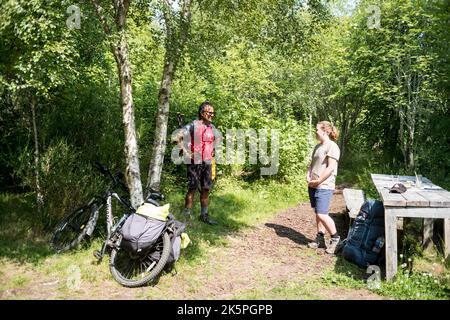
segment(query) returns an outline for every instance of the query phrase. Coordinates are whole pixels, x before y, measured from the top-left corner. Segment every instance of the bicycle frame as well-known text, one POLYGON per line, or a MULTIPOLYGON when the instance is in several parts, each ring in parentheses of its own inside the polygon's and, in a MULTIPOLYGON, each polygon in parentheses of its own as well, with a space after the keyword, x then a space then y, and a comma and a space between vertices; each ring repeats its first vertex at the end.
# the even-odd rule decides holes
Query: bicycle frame
MULTIPOLYGON (((113 246, 116 244, 111 239, 115 234, 131 213, 132 213, 136 210, 125 201, 114 191, 109 190, 106 194, 106 234, 107 232, 106 238, 99 253, 96 256, 100 263, 108 246, 113 246), (128 209, 129 212, 127 212, 122 216, 118 222, 114 224, 114 217, 112 207, 112 199, 114 198, 120 201, 118 202, 128 209)), ((99 210, 103 207, 103 203, 96 209, 99 210)))

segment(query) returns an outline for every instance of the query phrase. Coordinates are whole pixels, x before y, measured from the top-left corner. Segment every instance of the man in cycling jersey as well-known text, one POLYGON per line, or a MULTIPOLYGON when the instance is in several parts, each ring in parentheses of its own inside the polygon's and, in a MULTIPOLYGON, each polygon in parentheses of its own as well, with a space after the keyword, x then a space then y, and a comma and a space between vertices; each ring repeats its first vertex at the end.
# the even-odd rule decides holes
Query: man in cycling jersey
POLYGON ((180 148, 189 154, 185 162, 187 166, 188 188, 185 199, 185 208, 183 213, 187 219, 190 219, 193 202, 196 190, 199 189, 200 193, 201 212, 199 219, 203 222, 215 226, 217 222, 209 217, 208 209, 209 199, 209 194, 212 184, 212 162, 214 154, 214 142, 219 138, 220 134, 211 122, 214 117, 214 107, 210 102, 206 101, 199 106, 198 113, 198 119, 186 125, 176 138, 176 142, 180 145, 180 148), (182 144, 183 136, 185 140, 182 144))

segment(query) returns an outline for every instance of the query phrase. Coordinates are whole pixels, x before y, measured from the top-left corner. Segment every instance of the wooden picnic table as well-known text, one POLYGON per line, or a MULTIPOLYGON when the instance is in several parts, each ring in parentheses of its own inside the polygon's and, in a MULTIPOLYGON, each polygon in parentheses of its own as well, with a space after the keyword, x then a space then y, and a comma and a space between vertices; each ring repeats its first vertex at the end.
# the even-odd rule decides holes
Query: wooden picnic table
POLYGON ((378 174, 371 174, 372 180, 383 202, 385 210, 385 237, 386 259, 386 279, 390 280, 397 274, 397 218, 401 217, 420 218, 424 218, 424 242, 431 241, 433 219, 437 218, 444 219, 444 224, 445 258, 449 258, 450 252, 450 192, 434 184, 428 179, 423 176, 421 189, 413 186, 403 193, 390 193, 389 189, 397 182, 408 185, 408 181, 415 183, 417 177, 413 176, 399 176, 396 182, 392 175, 378 174))

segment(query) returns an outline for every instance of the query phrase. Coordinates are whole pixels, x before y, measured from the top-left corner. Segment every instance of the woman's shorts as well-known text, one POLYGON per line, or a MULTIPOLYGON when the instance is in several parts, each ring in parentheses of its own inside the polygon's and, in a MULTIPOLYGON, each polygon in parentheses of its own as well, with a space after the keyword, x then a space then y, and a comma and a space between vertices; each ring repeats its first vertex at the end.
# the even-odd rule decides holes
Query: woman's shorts
POLYGON ((315 209, 315 213, 318 214, 328 214, 328 212, 332 196, 333 196, 334 190, 328 189, 318 189, 309 187, 308 190, 311 206, 311 207, 315 209))

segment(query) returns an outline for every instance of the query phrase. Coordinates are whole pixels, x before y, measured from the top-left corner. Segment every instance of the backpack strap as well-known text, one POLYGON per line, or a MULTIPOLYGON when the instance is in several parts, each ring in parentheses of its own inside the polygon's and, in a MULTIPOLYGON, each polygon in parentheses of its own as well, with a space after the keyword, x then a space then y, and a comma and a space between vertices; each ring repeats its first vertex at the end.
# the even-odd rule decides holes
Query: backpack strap
POLYGON ((191 138, 193 137, 194 133, 194 126, 195 126, 194 122, 195 120, 191 122, 184 126, 183 129, 190 133, 191 138))

